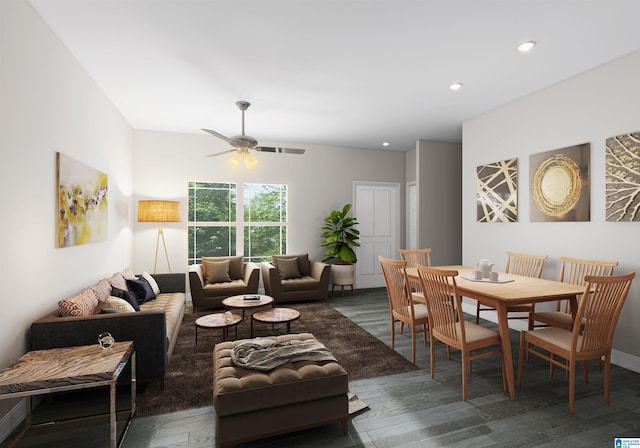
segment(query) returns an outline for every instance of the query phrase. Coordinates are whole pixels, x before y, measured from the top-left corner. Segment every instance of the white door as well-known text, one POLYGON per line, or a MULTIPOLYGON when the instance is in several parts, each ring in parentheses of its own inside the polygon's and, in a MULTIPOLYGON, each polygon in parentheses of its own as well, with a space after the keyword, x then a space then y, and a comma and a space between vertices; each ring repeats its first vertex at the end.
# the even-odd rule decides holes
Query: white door
POLYGON ((354 215, 359 222, 360 240, 360 246, 356 251, 358 258, 355 275, 355 283, 357 288, 385 287, 384 278, 379 264, 378 256, 397 259, 397 252, 399 240, 400 218, 400 184, 385 183, 354 182, 354 215))
POLYGON ((416 182, 409 182, 407 185, 407 191, 406 195, 407 199, 407 240, 406 249, 418 249, 418 224, 417 219, 418 215, 417 200, 417 187, 416 182))

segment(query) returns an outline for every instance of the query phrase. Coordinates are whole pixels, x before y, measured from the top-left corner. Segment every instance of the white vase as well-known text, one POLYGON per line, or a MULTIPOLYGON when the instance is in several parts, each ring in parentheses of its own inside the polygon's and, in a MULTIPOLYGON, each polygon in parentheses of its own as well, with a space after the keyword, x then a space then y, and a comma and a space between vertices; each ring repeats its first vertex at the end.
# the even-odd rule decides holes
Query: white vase
POLYGON ((331 264, 332 284, 335 285, 349 285, 353 286, 354 282, 355 264, 331 264))

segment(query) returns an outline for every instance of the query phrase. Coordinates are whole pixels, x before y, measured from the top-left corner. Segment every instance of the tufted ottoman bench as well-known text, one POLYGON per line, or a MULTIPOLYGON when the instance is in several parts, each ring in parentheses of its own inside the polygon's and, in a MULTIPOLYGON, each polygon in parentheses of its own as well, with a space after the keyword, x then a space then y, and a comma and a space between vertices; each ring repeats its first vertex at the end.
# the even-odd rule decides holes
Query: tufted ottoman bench
MULTIPOLYGON (((231 361, 231 349, 245 340, 216 343, 213 356, 213 402, 217 417, 216 429, 219 446, 222 448, 233 444, 322 425, 340 422, 345 435, 347 434, 348 402, 348 375, 341 365, 332 361, 319 362, 309 361, 289 362, 267 372, 263 372, 236 367, 231 361)), ((315 339, 311 333, 281 335, 272 339, 283 341, 315 339)))

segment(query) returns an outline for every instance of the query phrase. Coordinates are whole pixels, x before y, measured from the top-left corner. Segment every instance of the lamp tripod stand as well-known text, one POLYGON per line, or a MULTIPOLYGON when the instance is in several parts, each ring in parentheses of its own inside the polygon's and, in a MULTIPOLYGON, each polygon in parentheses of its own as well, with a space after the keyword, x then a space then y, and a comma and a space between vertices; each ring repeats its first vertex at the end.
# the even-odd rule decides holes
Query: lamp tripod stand
POLYGON ((171 273, 171 270, 166 244, 162 227, 162 223, 158 222, 158 231, 156 244, 154 264, 154 273, 156 273, 159 244, 161 238, 163 245, 166 259, 168 265, 169 273, 171 273))

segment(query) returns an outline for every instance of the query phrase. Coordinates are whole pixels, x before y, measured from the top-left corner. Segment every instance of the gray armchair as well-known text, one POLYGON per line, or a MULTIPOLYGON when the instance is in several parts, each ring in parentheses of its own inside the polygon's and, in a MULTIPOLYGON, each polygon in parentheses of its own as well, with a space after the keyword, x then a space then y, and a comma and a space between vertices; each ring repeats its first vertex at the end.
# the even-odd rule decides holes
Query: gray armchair
POLYGON ((308 254, 299 254, 297 255, 273 255, 271 263, 267 262, 261 263, 262 276, 266 294, 274 298, 275 302, 282 302, 308 300, 327 300, 330 271, 330 265, 317 261, 309 260, 308 254))
POLYGON ((258 290, 260 270, 256 263, 244 263, 242 255, 231 257, 202 257, 202 263, 191 265, 189 269, 189 281, 194 313, 197 308, 222 308, 222 300, 230 296, 246 294, 256 294, 258 290))

